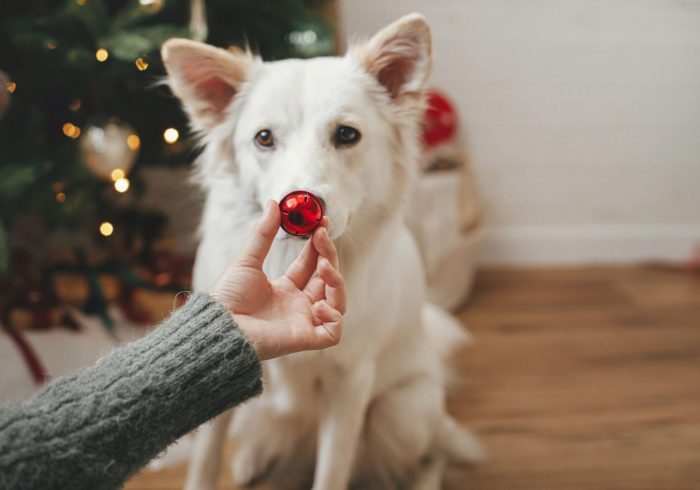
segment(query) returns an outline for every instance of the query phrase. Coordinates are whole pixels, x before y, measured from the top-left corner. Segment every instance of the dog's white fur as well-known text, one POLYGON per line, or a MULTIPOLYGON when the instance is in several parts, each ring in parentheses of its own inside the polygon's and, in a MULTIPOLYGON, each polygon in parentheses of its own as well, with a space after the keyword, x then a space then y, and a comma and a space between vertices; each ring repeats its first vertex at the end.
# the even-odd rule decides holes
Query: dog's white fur
MULTIPOLYGON (((401 209, 406 185, 416 165, 419 150, 417 132, 423 109, 423 89, 432 63, 429 27, 423 17, 413 13, 386 27, 368 41, 354 46, 345 57, 263 63, 248 52, 234 53, 186 40, 171 40, 162 48, 171 88, 181 100, 204 144, 198 170, 207 196, 195 271, 195 288, 206 290, 238 249, 267 199, 278 199, 294 189, 308 190, 323 198, 348 291, 348 308, 341 345, 321 352, 303 353, 267 362, 265 394, 237 410, 234 426, 238 441, 233 473, 237 482, 247 486, 265 479, 276 482, 277 487, 308 484, 313 472, 313 489, 380 488, 439 488, 446 461, 473 461, 481 454, 476 440, 447 415, 444 404, 444 372, 442 355, 459 336, 454 321, 443 313, 425 308, 423 272, 416 247, 402 219, 401 209), (334 147, 333 135, 338 124, 352 126, 363 134, 353 147, 334 147), (260 148, 253 138, 262 129, 273 131, 275 149, 260 148)), ((221 447, 231 417, 228 413, 200 430, 186 486, 190 490, 216 489, 221 447)), ((270 277, 279 276, 298 253, 304 241, 279 234, 265 266, 270 277)))

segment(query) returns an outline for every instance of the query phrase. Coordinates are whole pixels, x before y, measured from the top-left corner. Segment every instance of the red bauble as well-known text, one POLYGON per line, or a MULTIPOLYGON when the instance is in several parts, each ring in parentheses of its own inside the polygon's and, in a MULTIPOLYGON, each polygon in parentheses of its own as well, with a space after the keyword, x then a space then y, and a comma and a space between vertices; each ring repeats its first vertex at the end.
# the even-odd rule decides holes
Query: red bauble
POLYGON ((423 123, 423 140, 426 147, 431 148, 448 141, 454 137, 457 129, 458 121, 456 111, 452 103, 445 95, 440 92, 435 90, 430 90, 427 95, 427 107, 423 123))
POLYGON ((281 226, 284 231, 292 235, 299 236, 308 236, 319 226, 324 213, 323 206, 321 200, 309 192, 303 191, 293 191, 284 197, 280 202, 281 222, 281 226))

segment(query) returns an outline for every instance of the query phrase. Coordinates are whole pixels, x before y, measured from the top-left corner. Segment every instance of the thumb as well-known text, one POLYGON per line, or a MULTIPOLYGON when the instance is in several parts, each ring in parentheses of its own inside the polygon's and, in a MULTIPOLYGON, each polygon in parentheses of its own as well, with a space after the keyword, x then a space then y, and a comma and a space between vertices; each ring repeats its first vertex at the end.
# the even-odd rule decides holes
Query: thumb
POLYGON ((239 259, 239 264, 257 269, 261 269, 264 261, 272 245, 274 239, 280 226, 280 215, 278 203, 273 200, 269 200, 266 204, 263 214, 255 226, 242 249, 239 259))

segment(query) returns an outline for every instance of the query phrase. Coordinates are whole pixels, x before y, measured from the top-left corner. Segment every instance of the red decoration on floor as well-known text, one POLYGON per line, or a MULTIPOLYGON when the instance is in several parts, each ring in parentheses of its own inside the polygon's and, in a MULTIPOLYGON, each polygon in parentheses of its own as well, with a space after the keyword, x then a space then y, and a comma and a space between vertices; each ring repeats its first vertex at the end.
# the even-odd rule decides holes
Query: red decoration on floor
POLYGON ((10 338, 14 342, 29 370, 35 384, 39 386, 49 381, 50 377, 47 371, 36 352, 31 345, 21 333, 6 326, 3 328, 10 338))
POLYGON ((281 222, 281 226, 284 231, 292 235, 299 236, 308 236, 319 226, 324 213, 322 201, 311 193, 304 191, 293 191, 284 197, 280 202, 281 222))
POLYGON ((427 107, 424 118, 423 125, 423 140, 426 147, 431 148, 451 140, 454 136, 456 132, 458 124, 457 114, 454 106, 450 100, 442 93, 435 90, 430 90, 427 95, 427 107))

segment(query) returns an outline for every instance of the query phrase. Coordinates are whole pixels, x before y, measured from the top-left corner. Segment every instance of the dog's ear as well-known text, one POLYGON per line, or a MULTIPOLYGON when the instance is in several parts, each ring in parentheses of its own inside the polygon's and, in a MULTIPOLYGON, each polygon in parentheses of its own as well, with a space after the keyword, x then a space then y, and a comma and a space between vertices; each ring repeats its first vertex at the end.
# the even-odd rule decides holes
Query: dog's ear
POLYGON ((226 109, 244 81, 255 62, 255 58, 247 51, 234 53, 202 43, 184 39, 172 39, 163 44, 161 52, 163 61, 169 76, 168 82, 175 95, 179 97, 195 128, 202 130, 210 129, 220 123, 223 119, 226 109))
POLYGON ((349 54, 357 60, 389 93, 394 100, 405 94, 421 92, 430 72, 432 62, 431 51, 431 39, 430 30, 426 19, 422 15, 414 13, 405 16, 386 27, 373 36, 368 42, 352 48, 349 54))

